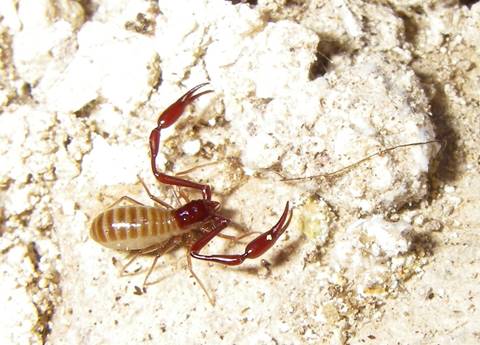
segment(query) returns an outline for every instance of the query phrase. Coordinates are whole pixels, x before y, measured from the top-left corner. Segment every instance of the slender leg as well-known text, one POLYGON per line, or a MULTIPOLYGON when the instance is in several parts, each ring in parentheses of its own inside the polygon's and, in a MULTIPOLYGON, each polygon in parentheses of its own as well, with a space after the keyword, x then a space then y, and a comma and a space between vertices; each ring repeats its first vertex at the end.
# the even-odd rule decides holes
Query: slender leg
POLYGON ((335 171, 321 174, 314 175, 301 177, 285 177, 277 172, 276 173, 282 178, 281 181, 294 181, 310 179, 323 178, 330 178, 339 176, 351 170, 361 164, 377 156, 381 156, 391 151, 401 148, 409 147, 413 146, 424 145, 434 143, 440 143, 444 144, 443 140, 430 140, 423 142, 416 142, 389 147, 371 154, 353 163, 346 166, 335 171))
POLYGON ((162 244, 157 250, 155 254, 155 257, 150 268, 145 277, 144 281, 143 286, 147 286, 147 282, 149 277, 153 271, 154 268, 159 258, 176 247, 181 243, 181 238, 177 237, 173 237, 162 244))
POLYGON ((203 83, 193 88, 168 107, 159 117, 156 128, 153 129, 150 135, 151 168, 154 175, 160 183, 179 186, 183 187, 187 187, 201 191, 204 199, 211 200, 211 190, 210 186, 197 183, 184 179, 159 172, 156 167, 156 158, 159 152, 160 136, 161 130, 167 128, 177 121, 184 111, 186 107, 196 99, 201 96, 214 91, 208 90, 195 94, 196 91, 208 83, 203 83))
POLYGON ((175 198, 177 203, 177 207, 181 207, 179 206, 183 205, 185 204, 181 202, 179 195, 180 188, 178 187, 172 189, 173 193, 173 194, 175 198))
POLYGON ((150 191, 143 180, 138 174, 137 177, 140 181, 144 188, 146 192, 150 198, 152 200, 165 208, 169 209, 173 209, 173 207, 167 203, 154 196, 150 191))
POLYGON ((135 205, 141 206, 145 206, 144 204, 128 196, 122 196, 122 197, 109 206, 108 205, 107 210, 112 208, 114 207, 123 201, 127 201, 135 205))
MULTIPOLYGON (((217 160, 217 161, 200 164, 187 169, 182 171, 178 172, 175 173, 175 177, 186 175, 193 171, 206 167, 215 165, 220 163, 224 160, 217 160)), ((185 201, 187 204, 190 200, 188 196, 188 195, 179 188, 179 193, 180 195, 185 201)))
MULTIPOLYGON (((211 187, 208 185, 201 184, 184 179, 159 172, 156 167, 156 157, 157 153, 154 154, 151 145, 151 153, 152 151, 151 160, 151 165, 152 171, 154 175, 159 182, 164 184, 173 185, 195 189, 201 191, 202 195, 205 200, 211 200, 211 187)), ((152 130, 152 136, 154 133, 152 130)), ((156 131, 156 129, 153 130, 156 131)), ((159 136, 159 130, 158 133, 159 136)))
POLYGON ((215 300, 208 292, 208 291, 203 283, 193 270, 191 257, 189 251, 190 244, 186 249, 187 265, 190 272, 194 278, 200 286, 204 292, 212 306, 216 305, 215 304, 215 300))
POLYGON ((175 176, 180 176, 185 175, 191 172, 205 167, 212 166, 218 164, 222 162, 222 160, 217 160, 217 161, 200 164, 187 169, 182 171, 178 172, 175 173, 175 176))
MULTIPOLYGON (((180 177, 178 176, 186 175, 193 171, 197 169, 201 169, 201 168, 214 165, 219 163, 222 161, 217 161, 213 162, 210 162, 198 165, 179 172, 175 172, 175 177, 180 177)), ((187 204, 190 200, 187 193, 178 187, 178 196, 176 193, 176 197, 180 205, 179 197, 181 197, 187 204)))
POLYGON ((204 246, 224 229, 228 226, 229 220, 220 216, 215 216, 212 230, 193 244, 190 249, 190 255, 195 258, 203 260, 221 263, 227 265, 238 265, 248 258, 252 259, 260 256, 270 249, 287 228, 290 222, 291 212, 289 217, 289 203, 287 202, 283 213, 276 225, 275 225, 268 231, 263 233, 257 237, 247 245, 244 253, 235 255, 204 255, 199 253, 204 246))
POLYGON ((179 196, 183 199, 184 199, 185 203, 186 203, 190 202, 190 198, 189 198, 187 193, 179 188, 178 191, 179 196))
POLYGON ((127 275, 125 272, 128 267, 141 255, 145 255, 154 252, 159 249, 159 244, 155 244, 155 245, 150 246, 134 252, 132 252, 133 255, 127 263, 122 267, 120 271, 120 275, 123 276, 127 275))

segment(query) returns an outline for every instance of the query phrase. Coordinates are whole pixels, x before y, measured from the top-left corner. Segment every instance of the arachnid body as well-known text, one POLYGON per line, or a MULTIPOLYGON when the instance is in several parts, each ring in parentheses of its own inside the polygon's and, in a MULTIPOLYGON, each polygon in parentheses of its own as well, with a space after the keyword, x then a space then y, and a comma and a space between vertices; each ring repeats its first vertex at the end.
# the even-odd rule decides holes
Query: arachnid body
POLYGON ((90 231, 91 238, 102 245, 112 249, 127 251, 133 254, 133 258, 123 267, 122 272, 139 255, 152 254, 155 258, 144 280, 145 285, 159 257, 169 251, 179 246, 186 246, 188 253, 187 258, 188 268, 209 298, 212 304, 214 303, 203 284, 192 270, 191 257, 202 260, 220 263, 227 265, 239 265, 246 259, 257 258, 269 250, 288 227, 291 214, 287 203, 279 220, 271 229, 259 235, 246 246, 244 253, 231 255, 227 254, 205 255, 199 252, 216 236, 234 240, 239 238, 220 234, 232 221, 219 213, 220 203, 211 200, 212 195, 210 186, 190 181, 180 177, 167 175, 157 170, 155 161, 159 151, 160 135, 161 130, 170 126, 178 120, 186 106, 202 95, 213 91, 205 91, 195 94, 197 90, 206 85, 206 82, 193 88, 166 109, 159 117, 157 127, 153 129, 150 135, 151 168, 154 175, 159 182, 170 185, 195 189, 202 193, 203 199, 189 200, 185 193, 180 194, 187 202, 178 208, 174 208, 152 195, 145 184, 141 181, 149 197, 160 206, 149 207, 129 197, 125 196, 94 218, 90 231), (124 206, 116 206, 122 201, 127 201, 132 205, 124 206))
POLYGON ((190 254, 194 258, 222 263, 228 265, 238 265, 248 258, 255 258, 260 256, 269 249, 286 229, 287 217, 289 208, 287 204, 282 215, 276 225, 270 230, 262 234, 248 244, 244 253, 235 255, 203 255, 198 252, 212 239, 230 224, 230 220, 216 212, 220 205, 218 202, 200 199, 191 201, 176 209, 163 209, 159 207, 150 207, 128 198, 135 205, 127 206, 113 206, 96 216, 92 223, 90 231, 90 237, 97 242, 108 248, 126 251, 139 251, 143 254, 151 253, 170 246, 166 243, 179 244, 185 240, 183 235, 188 235, 193 229, 205 234, 200 239, 191 243, 190 254))

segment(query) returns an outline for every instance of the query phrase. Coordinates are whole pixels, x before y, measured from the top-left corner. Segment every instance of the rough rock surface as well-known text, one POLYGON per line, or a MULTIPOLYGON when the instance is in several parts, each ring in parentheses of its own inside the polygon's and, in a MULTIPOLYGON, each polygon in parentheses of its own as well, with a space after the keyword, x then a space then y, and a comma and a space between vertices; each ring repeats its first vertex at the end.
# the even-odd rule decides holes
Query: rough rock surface
MULTIPOLYGON (((151 1, 147 0, 4 0, 0 2, 0 300, 0 344, 180 344, 393 344, 448 343, 477 344, 480 295, 478 267, 479 197, 480 4, 473 1, 446 1, 272 0, 244 1, 206 0, 151 1), (275 223, 288 199, 293 206, 293 217, 287 232, 268 253, 237 268, 193 262, 195 271, 216 301, 214 308, 186 268, 184 251, 180 249, 162 257, 152 275, 153 284, 140 288, 152 258, 140 257, 129 270, 137 273, 120 277, 119 270, 126 255, 101 247, 87 236, 92 218, 124 194, 149 204, 138 175, 161 200, 177 205, 173 189, 157 184, 150 170, 148 135, 161 111, 192 87, 207 80, 213 93, 198 98, 176 125, 162 131, 161 151, 157 160, 158 169, 172 173, 195 167, 187 178, 212 185, 214 198, 223 203, 222 211, 238 225, 227 232, 234 235, 241 227, 263 232, 275 223)), ((243 244, 214 240, 204 251, 212 253, 241 252, 243 244)))

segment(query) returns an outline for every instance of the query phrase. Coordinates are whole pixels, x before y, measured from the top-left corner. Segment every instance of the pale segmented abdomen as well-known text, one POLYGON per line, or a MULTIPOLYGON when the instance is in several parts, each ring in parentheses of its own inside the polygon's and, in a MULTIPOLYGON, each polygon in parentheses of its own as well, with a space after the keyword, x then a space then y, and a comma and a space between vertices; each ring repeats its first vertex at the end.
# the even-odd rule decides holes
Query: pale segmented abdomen
POLYGON ((186 232, 180 229, 171 211, 161 209, 156 207, 138 206, 123 206, 109 209, 101 213, 93 220, 90 231, 90 235, 92 239, 106 247, 119 250, 131 250, 142 249, 152 245, 157 244, 169 239, 174 236, 186 232))

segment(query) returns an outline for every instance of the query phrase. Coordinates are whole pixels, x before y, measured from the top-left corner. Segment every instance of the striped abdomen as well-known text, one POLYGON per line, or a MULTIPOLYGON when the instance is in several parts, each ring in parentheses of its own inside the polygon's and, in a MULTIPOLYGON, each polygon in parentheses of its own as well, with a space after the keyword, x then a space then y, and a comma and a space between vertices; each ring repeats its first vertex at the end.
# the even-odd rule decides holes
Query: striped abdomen
POLYGON ((91 238, 97 242, 109 248, 120 250, 131 250, 142 249, 152 245, 160 243, 176 235, 184 233, 186 231, 179 228, 172 212, 158 208, 143 206, 126 206, 112 208, 101 213, 93 220, 90 231, 91 238))

